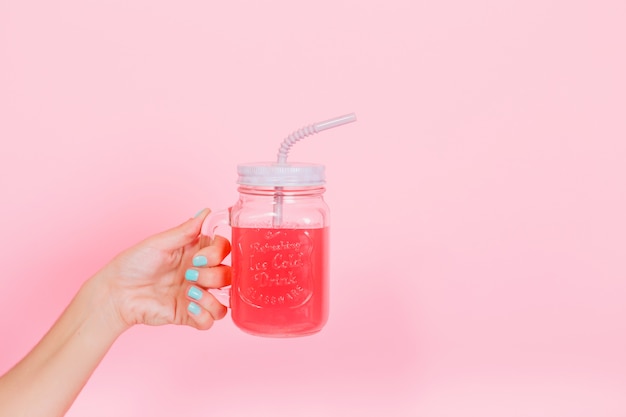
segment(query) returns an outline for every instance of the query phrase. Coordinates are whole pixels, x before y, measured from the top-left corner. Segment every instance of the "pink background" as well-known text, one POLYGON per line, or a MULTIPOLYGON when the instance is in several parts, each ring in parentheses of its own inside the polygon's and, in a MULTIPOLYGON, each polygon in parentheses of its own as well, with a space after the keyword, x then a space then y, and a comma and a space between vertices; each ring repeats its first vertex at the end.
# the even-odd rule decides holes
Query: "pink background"
POLYGON ((332 209, 332 294, 330 322, 319 336, 290 340, 270 340, 244 335, 226 318, 207 333, 178 327, 137 327, 122 336, 101 364, 68 416, 239 416, 336 415, 459 416, 626 416, 626 31, 625 1, 556 1, 367 0, 174 2, 169 1, 1 0, 0 11, 0 373, 6 370, 26 353, 56 319, 82 282, 117 252, 151 234, 184 221, 202 207, 223 208, 236 201, 235 164, 273 158, 283 136, 302 125, 354 111, 359 122, 309 139, 295 146, 291 160, 326 163, 328 175, 327 201, 332 209))

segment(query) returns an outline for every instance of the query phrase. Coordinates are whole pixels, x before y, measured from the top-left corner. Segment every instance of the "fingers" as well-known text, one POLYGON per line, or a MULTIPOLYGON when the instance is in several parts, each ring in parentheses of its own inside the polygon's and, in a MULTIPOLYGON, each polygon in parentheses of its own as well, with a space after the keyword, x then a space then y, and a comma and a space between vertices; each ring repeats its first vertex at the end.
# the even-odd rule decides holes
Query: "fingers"
POLYGON ((228 254, 230 250, 230 242, 225 238, 217 235, 213 240, 210 245, 198 251, 192 260, 193 267, 188 269, 185 273, 185 279, 198 285, 204 288, 220 288, 231 284, 231 267, 219 264, 228 254))
POLYGON ((221 288, 231 284, 231 267, 220 264, 230 251, 230 242, 222 236, 215 236, 210 245, 198 251, 194 256, 192 260, 193 267, 188 269, 185 273, 185 278, 188 283, 185 294, 187 304, 188 324, 203 330, 210 328, 215 320, 220 320, 227 314, 227 308, 218 301, 213 294, 205 290, 211 288, 221 288))
POLYGON ((224 265, 219 265, 214 267, 196 268, 191 268, 186 271, 185 275, 185 279, 191 283, 195 283, 204 288, 221 288, 231 284, 231 267, 224 265))
POLYGON ((203 248, 196 253, 192 261, 194 267, 203 267, 207 266, 210 267, 219 265, 230 252, 231 248, 230 242, 222 236, 216 235, 211 242, 210 245, 203 248))
POLYGON ((181 224, 171 229, 167 230, 152 237, 151 240, 160 248, 164 250, 175 250, 183 247, 188 244, 192 243, 199 236, 202 224, 207 215, 210 213, 210 209, 203 209, 192 218, 181 224))
POLYGON ((216 298, 210 293, 195 285, 190 285, 187 289, 186 293, 187 309, 188 317, 190 321, 189 324, 199 329, 204 330, 210 328, 215 320, 219 320, 226 316, 227 310, 225 306, 218 302, 216 298))

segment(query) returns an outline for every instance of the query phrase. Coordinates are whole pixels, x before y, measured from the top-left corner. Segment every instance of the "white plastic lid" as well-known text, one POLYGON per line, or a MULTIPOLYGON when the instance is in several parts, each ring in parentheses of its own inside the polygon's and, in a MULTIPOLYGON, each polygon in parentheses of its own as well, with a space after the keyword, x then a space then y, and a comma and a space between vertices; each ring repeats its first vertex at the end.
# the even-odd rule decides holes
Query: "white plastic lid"
POLYGON ((303 163, 288 163, 262 162, 258 163, 241 164, 237 166, 238 179, 237 183, 242 185, 255 186, 266 186, 270 187, 283 186, 312 186, 323 185, 325 182, 325 169, 324 165, 303 163))

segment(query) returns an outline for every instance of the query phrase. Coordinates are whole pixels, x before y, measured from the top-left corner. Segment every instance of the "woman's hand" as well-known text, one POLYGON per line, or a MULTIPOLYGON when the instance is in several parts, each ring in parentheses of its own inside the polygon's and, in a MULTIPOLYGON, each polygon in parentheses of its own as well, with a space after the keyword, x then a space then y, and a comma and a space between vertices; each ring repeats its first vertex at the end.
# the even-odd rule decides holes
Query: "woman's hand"
POLYGON ((169 324, 184 324, 200 329, 209 329, 214 321, 224 317, 228 310, 206 289, 219 288, 230 284, 231 276, 230 267, 220 264, 230 251, 230 243, 224 238, 218 236, 206 248, 201 248, 199 236, 202 223, 210 211, 206 208, 191 219, 176 227, 148 238, 117 256, 92 278, 99 281, 109 294, 114 320, 118 320, 123 329, 136 324, 158 325, 169 324))
POLYGON ((0 416, 22 415, 47 417, 64 415, 100 361, 120 334, 134 324, 160 325, 165 324, 185 324, 200 329, 208 329, 214 321, 223 318, 227 309, 205 290, 230 285, 230 267, 218 265, 230 251, 230 244, 225 238, 218 238, 200 251, 200 228, 209 211, 204 209, 198 215, 179 226, 151 237, 120 254, 83 285, 61 316, 38 344, 17 364, 0 379, 0 416), (192 264, 196 255, 196 266, 205 266, 192 284, 194 273, 185 274, 192 264))

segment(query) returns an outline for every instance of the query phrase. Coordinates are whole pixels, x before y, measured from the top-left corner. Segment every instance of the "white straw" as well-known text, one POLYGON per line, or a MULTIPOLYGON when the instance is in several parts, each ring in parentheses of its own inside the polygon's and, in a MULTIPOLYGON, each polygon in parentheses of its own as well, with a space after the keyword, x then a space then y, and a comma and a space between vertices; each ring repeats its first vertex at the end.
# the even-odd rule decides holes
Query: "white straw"
POLYGON ((298 141, 306 137, 327 129, 336 127, 356 121, 356 115, 353 113, 345 115, 306 126, 290 134, 281 144, 278 153, 277 160, 279 164, 285 164, 287 159, 288 154, 292 146, 298 141))
MULTIPOLYGON (((306 126, 292 133, 282 142, 278 152, 277 160, 278 164, 286 164, 288 154, 292 146, 298 141, 306 137, 322 131, 356 121, 356 115, 353 113, 345 115, 306 126)), ((274 206, 273 228, 282 225, 283 211, 283 194, 282 196, 283 187, 275 187, 274 206)))

